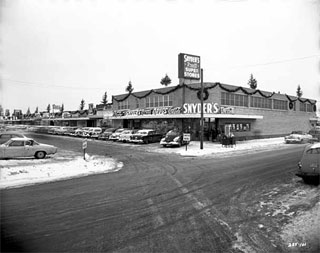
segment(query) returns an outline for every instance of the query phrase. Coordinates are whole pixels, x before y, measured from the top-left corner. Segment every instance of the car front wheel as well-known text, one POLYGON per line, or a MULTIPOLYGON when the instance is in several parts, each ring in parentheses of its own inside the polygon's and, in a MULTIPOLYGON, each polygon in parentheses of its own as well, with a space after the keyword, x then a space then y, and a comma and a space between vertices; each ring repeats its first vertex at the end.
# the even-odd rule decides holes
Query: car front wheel
POLYGON ((40 151, 36 152, 35 156, 37 159, 41 159, 45 158, 46 154, 44 151, 40 151))

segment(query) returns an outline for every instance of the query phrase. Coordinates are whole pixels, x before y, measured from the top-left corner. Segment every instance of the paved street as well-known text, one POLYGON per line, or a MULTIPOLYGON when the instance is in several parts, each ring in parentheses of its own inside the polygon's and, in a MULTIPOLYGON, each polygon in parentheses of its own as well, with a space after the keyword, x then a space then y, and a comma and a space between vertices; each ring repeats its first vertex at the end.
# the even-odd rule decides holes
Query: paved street
MULTIPOLYGON (((301 250, 317 250, 319 243, 316 234, 311 234, 308 241, 285 241, 284 228, 297 213, 312 209, 317 204, 319 191, 317 187, 306 185, 293 174, 305 145, 290 145, 285 149, 255 153, 253 155, 235 156, 228 158, 205 158, 183 157, 171 154, 162 154, 142 151, 138 145, 123 145, 109 142, 95 141, 90 143, 89 153, 116 158, 124 163, 122 170, 114 173, 95 175, 74 179, 13 189, 1 190, 1 237, 6 240, 5 249, 44 252, 56 251, 63 252, 213 252, 295 252, 301 250), (293 247, 289 243, 306 243, 293 247)), ((45 135, 35 135, 38 141, 58 146, 59 150, 67 150, 81 153, 81 139, 64 138, 45 135)), ((150 150, 155 145, 151 143, 150 150)))

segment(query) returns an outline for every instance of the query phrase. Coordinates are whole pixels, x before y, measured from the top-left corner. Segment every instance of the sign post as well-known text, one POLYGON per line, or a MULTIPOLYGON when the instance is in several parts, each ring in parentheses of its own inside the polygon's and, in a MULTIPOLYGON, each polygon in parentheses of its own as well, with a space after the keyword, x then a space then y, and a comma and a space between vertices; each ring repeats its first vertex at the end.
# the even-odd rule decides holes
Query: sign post
POLYGON ((85 161, 85 157, 87 145, 87 139, 85 138, 82 143, 83 154, 83 158, 85 161))
POLYGON ((186 150, 187 152, 187 147, 190 141, 190 133, 183 133, 183 141, 186 142, 187 142, 186 146, 186 150))
POLYGON ((204 127, 203 110, 203 89, 204 91, 203 84, 203 70, 201 67, 201 96, 200 94, 201 98, 201 111, 200 128, 200 149, 203 149, 203 145, 204 131, 204 127))

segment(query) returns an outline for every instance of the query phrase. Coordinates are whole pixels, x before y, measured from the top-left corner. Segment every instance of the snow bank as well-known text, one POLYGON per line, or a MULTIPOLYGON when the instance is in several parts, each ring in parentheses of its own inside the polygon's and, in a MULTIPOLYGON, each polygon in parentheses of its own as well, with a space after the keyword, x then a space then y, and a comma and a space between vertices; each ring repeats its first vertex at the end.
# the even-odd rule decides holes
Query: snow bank
POLYGON ((123 162, 118 162, 114 159, 110 158, 95 156, 90 156, 86 155, 86 161, 81 156, 77 156, 72 159, 67 160, 51 159, 38 160, 32 159, 2 160, 0 160, 1 165, 0 184, 0 188, 7 188, 20 187, 34 184, 54 181, 66 179, 100 173, 107 173, 119 171, 123 166, 123 162))

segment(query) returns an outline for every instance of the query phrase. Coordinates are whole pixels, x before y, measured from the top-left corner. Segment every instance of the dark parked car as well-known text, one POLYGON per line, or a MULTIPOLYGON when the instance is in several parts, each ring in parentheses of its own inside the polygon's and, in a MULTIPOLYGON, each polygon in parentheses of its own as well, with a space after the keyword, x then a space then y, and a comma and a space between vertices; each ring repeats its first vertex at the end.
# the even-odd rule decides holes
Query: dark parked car
POLYGON ((165 137, 161 139, 160 144, 161 145, 165 147, 168 146, 181 146, 185 144, 187 144, 187 142, 183 141, 183 133, 178 131, 172 130, 170 130, 165 136, 165 137))
POLYGON ((140 130, 136 133, 131 136, 131 138, 130 142, 135 143, 142 143, 146 144, 160 141, 163 135, 151 129, 142 129, 144 130, 140 130))
POLYGON ((104 132, 99 135, 98 138, 100 140, 109 140, 109 137, 118 129, 116 128, 107 128, 104 132))
POLYGON ((12 138, 18 137, 21 138, 25 138, 27 137, 23 134, 18 132, 7 131, 5 132, 1 132, 0 135, 0 144, 2 144, 6 142, 12 138))
POLYGON ((311 144, 306 147, 299 163, 298 164, 298 170, 296 174, 296 175, 300 177, 307 183, 312 183, 319 184, 320 170, 320 143, 315 143, 317 144, 311 144))
POLYGON ((307 133, 313 136, 312 137, 316 139, 318 141, 320 141, 320 128, 315 128, 313 129, 312 129, 307 133))

